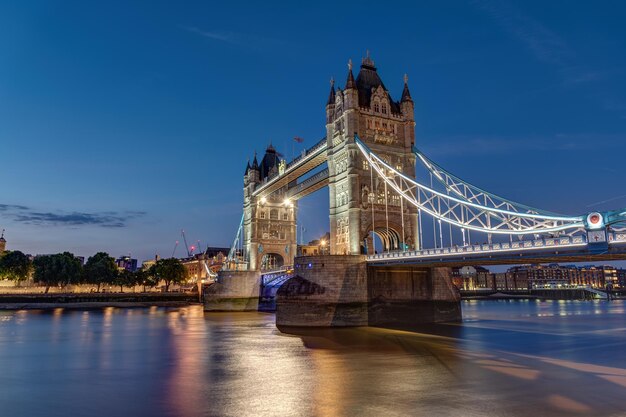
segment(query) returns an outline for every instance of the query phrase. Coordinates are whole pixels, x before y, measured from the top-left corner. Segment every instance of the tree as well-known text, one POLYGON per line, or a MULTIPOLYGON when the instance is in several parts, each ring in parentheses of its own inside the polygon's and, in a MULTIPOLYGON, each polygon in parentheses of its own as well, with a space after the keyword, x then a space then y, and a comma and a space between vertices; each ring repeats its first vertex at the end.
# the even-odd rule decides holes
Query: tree
POLYGON ((128 270, 124 269, 118 272, 114 282, 114 284, 120 287, 120 292, 123 292, 123 286, 130 287, 135 285, 136 281, 136 277, 134 273, 128 270))
POLYGON ((143 292, 146 293, 146 287, 153 287, 157 285, 158 281, 155 275, 154 265, 147 269, 142 269, 135 271, 135 277, 136 283, 143 286, 143 292))
POLYGON ((163 280, 165 283, 165 291, 168 292, 170 284, 178 284, 182 283, 187 279, 188 273, 184 265, 176 258, 159 259, 154 266, 154 275, 158 281, 163 280))
POLYGON ((97 290, 99 293, 101 284, 112 284, 116 282, 118 270, 114 258, 103 252, 99 252, 88 258, 84 268, 84 279, 86 283, 97 285, 97 290))
POLYGON ((65 252, 60 254, 48 255, 42 255, 36 256, 33 262, 34 270, 34 280, 46 286, 46 294, 51 286, 64 286, 70 284, 76 284, 80 282, 82 271, 82 266, 80 260, 75 257, 72 253, 65 252))
POLYGON ((0 276, 16 281, 18 285, 22 281, 28 278, 32 269, 32 263, 29 257, 20 251, 10 251, 0 258, 0 276))

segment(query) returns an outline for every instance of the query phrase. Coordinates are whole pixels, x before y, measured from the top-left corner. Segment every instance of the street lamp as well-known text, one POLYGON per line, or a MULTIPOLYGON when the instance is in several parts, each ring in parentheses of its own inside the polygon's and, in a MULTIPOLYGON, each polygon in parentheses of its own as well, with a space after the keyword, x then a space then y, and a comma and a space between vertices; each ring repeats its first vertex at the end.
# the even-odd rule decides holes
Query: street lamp
POLYGON ((326 244, 327 243, 325 239, 322 239, 320 243, 321 245, 321 254, 325 254, 325 250, 326 244))

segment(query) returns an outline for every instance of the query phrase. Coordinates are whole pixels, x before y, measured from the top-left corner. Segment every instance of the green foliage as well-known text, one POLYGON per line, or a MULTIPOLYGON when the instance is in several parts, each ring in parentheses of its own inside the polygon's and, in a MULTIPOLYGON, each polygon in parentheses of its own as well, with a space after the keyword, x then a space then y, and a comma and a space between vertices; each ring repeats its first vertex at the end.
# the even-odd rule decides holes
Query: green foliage
POLYGON ((103 252, 99 252, 88 258, 84 268, 84 279, 86 283, 97 285, 98 290, 99 292, 101 284, 115 284, 117 279, 118 271, 114 258, 103 252))
POLYGON ((0 276, 16 281, 18 283, 28 278, 32 269, 32 264, 30 258, 20 251, 12 251, 3 255, 0 259, 0 276))
POLYGON ((157 281, 164 280, 166 293, 168 291, 171 284, 177 284, 184 283, 187 279, 188 274, 187 270, 179 260, 175 258, 159 259, 151 268, 151 275, 155 277, 157 281))
POLYGON ((114 281, 114 285, 119 286, 120 288, 120 292, 123 292, 123 286, 129 287, 133 287, 136 283, 136 275, 132 272, 125 269, 118 272, 114 281))
POLYGON ((79 284, 82 273, 82 266, 80 260, 75 257, 72 253, 64 252, 63 253, 51 255, 42 255, 36 256, 33 262, 34 270, 34 280, 48 287, 53 286, 62 286, 70 284, 79 284))
POLYGON ((158 280, 155 275, 154 265, 146 270, 142 269, 135 272, 136 277, 136 281, 138 284, 143 286, 143 292, 146 292, 146 288, 148 287, 152 288, 158 284, 158 280))

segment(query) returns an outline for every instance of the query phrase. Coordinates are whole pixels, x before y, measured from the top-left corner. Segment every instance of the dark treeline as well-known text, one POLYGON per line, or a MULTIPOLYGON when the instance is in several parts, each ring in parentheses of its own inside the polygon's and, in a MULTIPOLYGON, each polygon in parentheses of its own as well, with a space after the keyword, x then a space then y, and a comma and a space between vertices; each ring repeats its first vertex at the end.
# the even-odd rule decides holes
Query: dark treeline
POLYGON ((136 271, 121 270, 116 266, 114 258, 103 252, 99 252, 89 258, 83 267, 79 259, 69 252, 47 255, 39 255, 31 258, 19 251, 11 251, 0 254, 0 278, 13 280, 18 285, 32 276, 33 282, 46 287, 46 293, 50 287, 63 287, 67 285, 87 284, 94 285, 99 293, 101 285, 112 285, 119 286, 122 293, 124 287, 142 286, 144 292, 149 288, 156 287, 162 280, 165 285, 165 291, 169 290, 170 285, 184 283, 188 277, 187 271, 183 264, 176 258, 161 259, 147 269, 140 269, 136 271))

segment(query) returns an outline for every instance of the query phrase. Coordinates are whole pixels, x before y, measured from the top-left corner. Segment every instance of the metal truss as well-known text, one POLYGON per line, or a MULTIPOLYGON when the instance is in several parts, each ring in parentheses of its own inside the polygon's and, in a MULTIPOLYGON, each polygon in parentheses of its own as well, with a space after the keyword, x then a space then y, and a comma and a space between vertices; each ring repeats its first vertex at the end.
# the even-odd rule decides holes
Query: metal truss
POLYGON ((503 199, 464 182, 448 173, 437 168, 424 157, 424 161, 432 167, 432 173, 446 185, 447 192, 443 193, 419 183, 396 170, 375 154, 356 136, 355 142, 365 158, 381 179, 407 201, 426 213, 442 221, 464 229, 493 234, 521 235, 555 233, 570 230, 579 230, 584 228, 584 216, 564 216, 538 210, 503 199))
MULTIPOLYGON (((240 263, 239 253, 243 250, 242 246, 243 240, 243 227, 245 214, 242 214, 239 226, 226 260, 226 269, 231 269, 230 265, 234 263, 236 264, 240 263)), ((234 269, 238 269, 237 267, 234 269)))
POLYGON ((520 213, 541 214, 556 216, 560 216, 555 213, 535 208, 506 199, 489 192, 481 189, 461 179, 443 168, 431 160, 415 147, 413 151, 422 164, 446 189, 460 198, 466 201, 487 207, 520 213))

